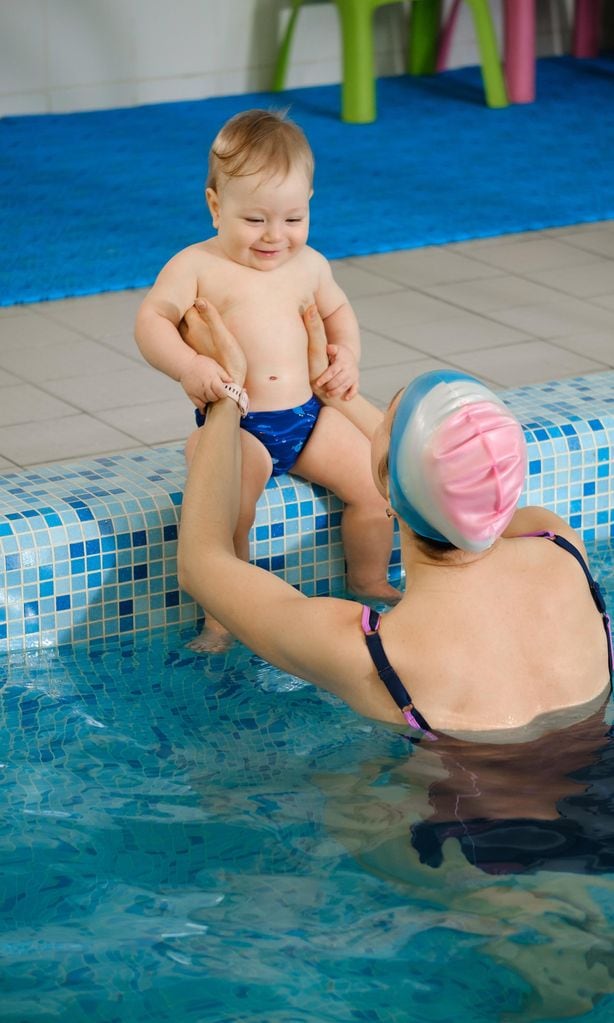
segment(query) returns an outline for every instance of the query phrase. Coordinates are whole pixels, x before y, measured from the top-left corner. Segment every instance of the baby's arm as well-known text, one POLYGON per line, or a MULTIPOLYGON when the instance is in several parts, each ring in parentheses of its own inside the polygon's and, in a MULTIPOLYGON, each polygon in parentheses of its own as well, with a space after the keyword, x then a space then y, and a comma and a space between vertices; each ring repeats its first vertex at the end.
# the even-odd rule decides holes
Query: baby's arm
POLYGON ((360 333, 357 319, 345 294, 334 280, 329 263, 320 255, 321 263, 319 285, 315 295, 315 300, 324 323, 328 345, 329 367, 318 379, 318 386, 325 388, 327 395, 347 399, 354 397, 358 393, 360 349, 360 333))
POLYGON ((152 288, 141 304, 136 318, 135 337, 140 351, 149 363, 180 383, 195 406, 199 407, 223 395, 223 384, 230 379, 221 366, 211 358, 198 354, 185 344, 178 331, 178 325, 186 311, 192 306, 197 296, 198 282, 193 251, 189 249, 181 252, 171 259, 162 270, 152 288))

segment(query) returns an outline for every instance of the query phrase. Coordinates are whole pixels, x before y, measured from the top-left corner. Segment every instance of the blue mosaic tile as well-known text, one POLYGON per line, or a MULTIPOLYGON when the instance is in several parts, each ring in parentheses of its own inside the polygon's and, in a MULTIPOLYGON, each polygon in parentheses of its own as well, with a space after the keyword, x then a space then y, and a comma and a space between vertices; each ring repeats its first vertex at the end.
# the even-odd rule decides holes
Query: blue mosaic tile
MULTIPOLYGON (((176 577, 177 528, 185 475, 181 446, 167 445, 157 449, 3 474, 0 484, 0 651, 89 641, 128 632, 197 622, 203 613, 179 588, 176 577)), ((590 540, 614 535, 614 490, 611 456, 614 443, 614 371, 514 389, 500 395, 524 424, 528 448, 529 469, 522 503, 545 504, 566 518, 590 540)), ((285 475, 269 481, 259 505, 251 539, 253 561, 282 575, 304 593, 344 593, 344 558, 340 535, 341 503, 324 489, 285 475)), ((389 578, 398 583, 402 575, 397 531, 389 578)))

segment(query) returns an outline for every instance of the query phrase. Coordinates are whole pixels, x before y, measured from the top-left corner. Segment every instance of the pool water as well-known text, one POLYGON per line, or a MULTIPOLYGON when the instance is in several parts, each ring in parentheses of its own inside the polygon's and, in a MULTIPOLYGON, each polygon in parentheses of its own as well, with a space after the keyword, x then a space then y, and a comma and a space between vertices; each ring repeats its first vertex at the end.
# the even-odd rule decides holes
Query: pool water
MULTIPOLYGON (((614 846, 614 743, 601 726, 588 774, 571 748, 558 751, 573 764, 572 778, 554 770, 551 750, 526 762, 552 847, 542 858, 545 865, 499 873, 470 862, 471 828, 439 836, 440 866, 421 860, 413 838, 433 812, 437 790, 449 804, 453 774, 442 770, 433 749, 412 746, 397 732, 358 717, 336 699, 273 669, 238 644, 226 654, 203 657, 185 648, 191 633, 175 632, 85 647, 6 655, 0 693, 2 830, 0 834, 0 1019, 5 1023, 398 1023, 409 1021, 611 1021, 614 1015, 614 846), (557 806, 573 807, 572 818, 593 838, 564 857, 555 842, 557 806)), ((612 550, 598 545, 591 560, 614 608, 612 550)), ((457 803, 477 790, 475 772, 462 766, 457 803)), ((529 834, 515 824, 513 861, 529 834)), ((475 832, 483 850, 489 836, 475 832)))

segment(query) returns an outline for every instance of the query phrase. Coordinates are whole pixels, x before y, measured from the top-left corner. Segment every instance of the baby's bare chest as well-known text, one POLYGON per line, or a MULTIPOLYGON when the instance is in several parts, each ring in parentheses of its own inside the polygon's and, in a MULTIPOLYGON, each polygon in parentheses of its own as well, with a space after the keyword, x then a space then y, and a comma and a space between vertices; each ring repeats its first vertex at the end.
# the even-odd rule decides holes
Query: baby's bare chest
POLYGON ((227 325, 246 350, 265 350, 271 347, 305 345, 305 331, 301 313, 314 299, 317 286, 317 275, 308 267, 296 260, 286 266, 270 272, 256 271, 229 263, 208 267, 199 280, 199 294, 213 302, 227 325))

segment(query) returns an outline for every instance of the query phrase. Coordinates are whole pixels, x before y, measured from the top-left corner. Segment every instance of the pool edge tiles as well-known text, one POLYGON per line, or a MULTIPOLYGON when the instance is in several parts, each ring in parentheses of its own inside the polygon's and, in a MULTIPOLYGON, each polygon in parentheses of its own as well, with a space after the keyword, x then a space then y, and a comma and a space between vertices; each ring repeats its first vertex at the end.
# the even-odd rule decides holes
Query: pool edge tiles
MULTIPOLYGON (((176 540, 185 475, 182 447, 168 444, 157 448, 63 464, 58 463, 0 474, 0 651, 49 647, 193 623, 202 613, 192 600, 179 590, 176 573, 176 540)), ((528 444, 528 475, 522 503, 543 504, 565 517, 588 541, 610 537, 614 532, 614 491, 610 453, 614 447, 614 370, 599 374, 513 389, 500 394, 523 423, 528 444)), ((340 533, 341 503, 322 488, 286 475, 270 481, 259 503, 252 538, 252 560, 278 574, 309 595, 344 591, 344 560, 340 533)), ((391 569, 393 579, 400 574, 399 540, 395 540, 391 569)))

